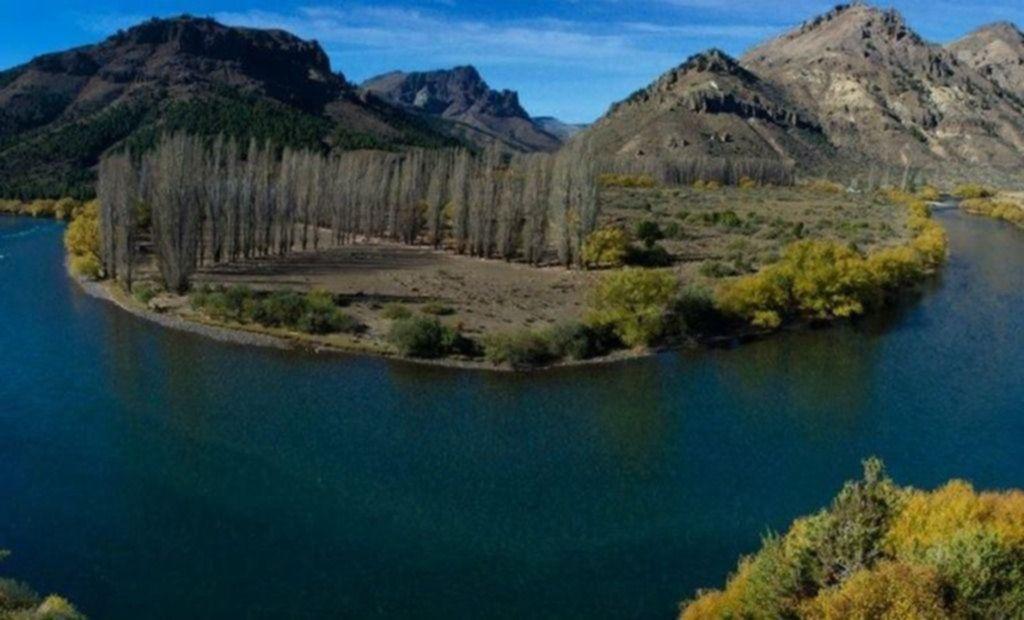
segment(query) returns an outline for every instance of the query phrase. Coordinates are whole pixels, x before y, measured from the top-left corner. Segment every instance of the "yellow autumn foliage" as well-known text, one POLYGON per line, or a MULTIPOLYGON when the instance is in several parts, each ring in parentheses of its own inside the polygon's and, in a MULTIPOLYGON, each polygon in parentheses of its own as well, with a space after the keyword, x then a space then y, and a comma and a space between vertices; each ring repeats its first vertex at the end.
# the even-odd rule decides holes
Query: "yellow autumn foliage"
POLYGON ((665 318, 680 289, 680 283, 675 274, 667 270, 627 268, 609 274, 600 281, 591 294, 590 308, 585 321, 591 325, 611 328, 624 344, 633 348, 652 345, 665 330, 665 318))
POLYGON ((618 267, 622 265, 628 253, 630 240, 625 231, 617 227, 606 227, 591 233, 586 240, 582 252, 582 258, 584 263, 589 266, 595 266, 618 267))
POLYGON ((794 617, 810 620, 889 620, 1024 617, 1024 491, 977 492, 969 483, 955 480, 932 492, 897 486, 886 476, 880 463, 872 470, 867 461, 864 481, 846 484, 829 509, 796 521, 784 537, 767 537, 760 551, 743 559, 723 590, 703 591, 681 608, 681 620, 794 617))
POLYGON ((891 189, 885 195, 886 199, 909 209, 908 225, 916 236, 905 245, 879 250, 866 257, 847 246, 828 240, 801 240, 787 247, 779 261, 765 267, 761 271, 726 283, 717 290, 716 302, 723 311, 762 328, 775 329, 788 319, 833 320, 861 315, 871 306, 884 300, 888 293, 913 284, 943 263, 948 253, 948 240, 944 229, 932 220, 928 204, 913 195, 891 189))
POLYGON ((938 573, 933 567, 887 561, 880 563, 872 569, 859 571, 838 587, 824 590, 800 608, 800 616, 807 619, 824 620, 940 620, 949 617, 943 606, 943 584, 938 573))
POLYGON ((1016 491, 1001 493, 987 492, 978 494, 969 483, 962 481, 953 481, 933 492, 914 492, 889 531, 886 543, 894 554, 908 556, 948 540, 959 532, 967 530, 994 533, 1008 544, 1024 546, 1024 492, 1016 491))
POLYGON ((606 173, 598 176, 598 183, 601 187, 634 188, 653 188, 657 186, 655 179, 649 175, 644 174, 636 175, 606 173))
POLYGON ((91 201, 83 206, 77 213, 65 232, 64 241, 65 247, 69 255, 69 265, 74 274, 94 279, 102 276, 102 263, 100 257, 99 209, 97 201, 91 201))

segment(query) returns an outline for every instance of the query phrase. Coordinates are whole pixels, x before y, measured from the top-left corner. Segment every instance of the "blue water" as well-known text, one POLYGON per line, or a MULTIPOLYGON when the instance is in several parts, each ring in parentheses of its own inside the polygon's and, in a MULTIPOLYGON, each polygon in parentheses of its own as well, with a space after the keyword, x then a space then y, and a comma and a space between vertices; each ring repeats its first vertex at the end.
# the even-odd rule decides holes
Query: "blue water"
POLYGON ((756 550, 761 534, 825 504, 868 454, 882 456, 898 481, 927 487, 962 476, 984 487, 1024 486, 1024 233, 998 223, 945 212, 939 216, 951 235, 952 259, 941 280, 918 301, 877 320, 843 328, 788 335, 734 349, 683 353, 619 365, 516 376, 426 368, 381 360, 292 353, 222 344, 156 327, 80 293, 63 273, 59 223, 0 217, 0 547, 14 552, 1 568, 45 591, 62 592, 93 618, 556 617, 665 618, 696 588, 720 585, 740 554, 756 550))

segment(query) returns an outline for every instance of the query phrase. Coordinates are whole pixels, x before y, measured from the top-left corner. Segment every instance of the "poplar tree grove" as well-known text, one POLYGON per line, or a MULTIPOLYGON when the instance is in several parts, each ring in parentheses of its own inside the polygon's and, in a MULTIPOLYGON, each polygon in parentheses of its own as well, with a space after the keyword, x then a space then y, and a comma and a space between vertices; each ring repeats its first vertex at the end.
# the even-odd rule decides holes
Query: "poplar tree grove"
POLYGON ((353 151, 332 155, 288 149, 254 141, 242 144, 229 137, 205 138, 176 134, 164 137, 153 150, 143 154, 114 153, 99 163, 98 190, 104 271, 131 289, 138 249, 148 236, 166 290, 185 293, 195 270, 207 266, 376 240, 443 248, 460 254, 540 265, 556 262, 569 267, 579 263, 584 240, 597 226, 598 211, 595 167, 582 146, 570 146, 555 154, 506 154, 492 148, 476 154, 464 149, 410 150, 405 152, 353 151))

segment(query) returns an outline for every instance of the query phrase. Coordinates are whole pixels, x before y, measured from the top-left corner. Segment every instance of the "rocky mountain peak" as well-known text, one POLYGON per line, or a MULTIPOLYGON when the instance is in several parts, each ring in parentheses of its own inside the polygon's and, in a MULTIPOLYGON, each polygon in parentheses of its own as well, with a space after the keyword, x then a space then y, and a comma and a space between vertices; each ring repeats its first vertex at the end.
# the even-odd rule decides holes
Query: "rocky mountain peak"
POLYGON ((497 140, 518 150, 551 150, 559 146, 559 140, 536 124, 520 103, 518 94, 511 90, 493 90, 474 66, 464 65, 449 69, 421 72, 392 72, 372 78, 362 84, 361 89, 393 104, 427 115, 457 122, 470 129, 469 139, 476 142, 497 140))
POLYGON ((1007 22, 999 22, 984 26, 948 46, 949 51, 954 54, 961 63, 975 70, 1017 97, 1024 97, 1024 35, 1015 24, 1007 22))

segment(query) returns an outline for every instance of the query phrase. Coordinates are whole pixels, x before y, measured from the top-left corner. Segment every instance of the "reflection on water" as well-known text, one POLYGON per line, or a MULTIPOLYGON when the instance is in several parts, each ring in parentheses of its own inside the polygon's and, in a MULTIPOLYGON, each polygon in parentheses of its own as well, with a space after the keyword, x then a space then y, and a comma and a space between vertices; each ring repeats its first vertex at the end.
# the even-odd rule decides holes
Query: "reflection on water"
POLYGON ((696 588, 720 584, 740 554, 756 549, 761 534, 823 505, 869 453, 884 457, 900 481, 928 486, 958 475, 990 487, 1024 486, 1022 396, 1024 304, 1024 234, 998 223, 942 212, 954 255, 943 277, 914 302, 851 326, 786 335, 730 350, 681 352, 614 366, 582 367, 522 376, 446 370, 368 358, 325 356, 238 347, 151 326, 75 291, 62 271, 58 223, 0 217, 0 364, 0 546, 16 552, 4 568, 46 590, 65 592, 95 618, 231 617, 298 617, 381 616, 532 617, 537 616, 666 617, 696 588))

